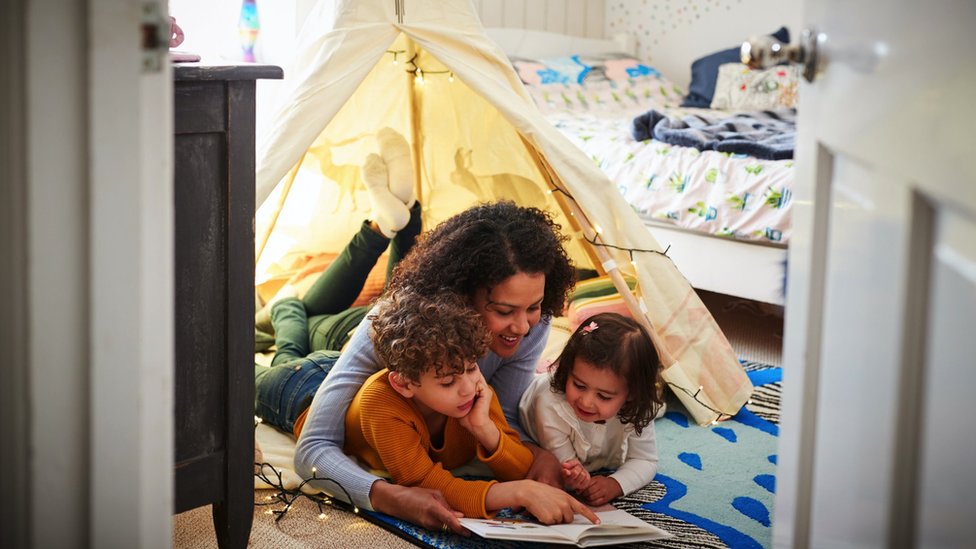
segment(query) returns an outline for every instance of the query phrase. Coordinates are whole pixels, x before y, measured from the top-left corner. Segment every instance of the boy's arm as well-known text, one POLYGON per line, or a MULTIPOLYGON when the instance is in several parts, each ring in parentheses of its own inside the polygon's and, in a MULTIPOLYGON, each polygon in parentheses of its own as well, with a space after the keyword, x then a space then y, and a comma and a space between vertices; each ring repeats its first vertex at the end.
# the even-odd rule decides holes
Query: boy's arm
MULTIPOLYGON (((439 463, 432 460, 421 434, 427 430, 422 426, 423 420, 407 402, 390 391, 370 390, 360 397, 360 422, 365 440, 376 452, 383 466, 397 485, 438 489, 452 508, 462 512, 465 516, 488 518, 493 515, 485 509, 485 500, 488 490, 495 481, 469 481, 455 477, 439 463)), ((473 447, 470 451, 473 456, 473 447)))
POLYGON ((500 432, 499 442, 495 451, 489 454, 481 444, 478 448, 478 458, 489 466, 496 477, 503 481, 521 479, 525 478, 533 461, 533 453, 521 441, 520 434, 508 424, 497 398, 493 394, 489 410, 489 416, 500 432))
POLYGON ((643 430, 639 437, 633 434, 629 437, 626 461, 613 473, 609 476, 617 481, 623 491, 623 495, 627 495, 649 483, 655 476, 658 464, 654 426, 652 421, 643 430))

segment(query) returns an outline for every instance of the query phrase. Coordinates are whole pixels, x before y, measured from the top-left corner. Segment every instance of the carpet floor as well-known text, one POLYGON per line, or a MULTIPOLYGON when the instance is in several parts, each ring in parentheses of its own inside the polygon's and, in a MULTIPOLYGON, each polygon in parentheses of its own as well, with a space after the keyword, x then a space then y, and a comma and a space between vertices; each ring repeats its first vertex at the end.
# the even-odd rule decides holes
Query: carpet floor
MULTIPOLYGON (((685 425, 676 404, 666 417, 656 423, 658 444, 661 449, 660 473, 648 487, 617 502, 617 506, 679 535, 657 547, 768 547, 776 437, 754 428, 732 429, 734 436, 722 430, 727 422, 707 430, 685 425), (730 459, 719 468, 708 467, 707 453, 688 450, 698 445, 714 442, 715 437, 736 438, 731 448, 752 448, 751 455, 766 453, 767 465, 747 464, 745 470, 737 470, 739 458, 730 459), (721 497, 700 487, 729 484, 706 480, 714 474, 736 477, 738 484, 721 497), (748 518, 736 517, 738 526, 730 529, 721 528, 726 513, 738 514, 748 518), (666 453, 663 448, 679 449, 677 443, 668 444, 680 437, 680 451, 666 453), (734 501, 733 511, 715 502, 734 501), (685 497, 675 501, 683 489, 685 497), (682 473, 668 475, 664 471, 682 473)), ((317 506, 300 498, 283 518, 276 522, 266 506, 256 506, 249 547, 282 549, 376 547, 403 548, 427 544, 415 537, 413 543, 357 515, 330 509, 321 517, 317 506)), ((748 363, 744 365, 760 389, 746 410, 767 424, 771 418, 766 409, 778 405, 778 382, 770 382, 771 369, 767 365, 781 365, 783 321, 781 308, 707 292, 698 292, 726 334, 739 357, 748 363)), ((173 516, 173 546, 177 549, 217 549, 210 505, 173 516)), ((263 503, 272 492, 257 490, 254 502, 263 503)))

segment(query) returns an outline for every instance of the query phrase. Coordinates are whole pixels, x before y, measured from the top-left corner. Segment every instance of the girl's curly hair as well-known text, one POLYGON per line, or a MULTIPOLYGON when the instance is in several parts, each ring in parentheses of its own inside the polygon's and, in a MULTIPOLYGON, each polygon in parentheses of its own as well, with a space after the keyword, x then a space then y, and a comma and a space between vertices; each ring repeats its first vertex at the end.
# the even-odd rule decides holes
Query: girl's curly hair
POLYGON ((437 376, 463 373, 467 364, 474 362, 486 353, 491 336, 478 313, 471 308, 463 297, 448 291, 437 292, 431 296, 422 295, 408 288, 403 288, 399 291, 389 293, 379 300, 377 312, 370 317, 372 322, 370 335, 373 341, 375 351, 382 364, 392 371, 398 372, 410 381, 418 382, 425 371, 434 368, 437 376))
POLYGON ((554 393, 564 393, 569 376, 577 359, 581 359, 601 370, 609 370, 624 379, 628 388, 628 397, 617 414, 622 423, 632 423, 638 435, 654 418, 663 401, 656 385, 661 366, 654 344, 644 327, 634 320, 616 313, 600 313, 585 320, 576 330, 557 359, 557 365, 551 379, 550 388, 554 393))
POLYGON ((562 244, 567 239, 549 213, 533 207, 521 207, 510 201, 501 201, 473 207, 454 216, 421 235, 409 254, 399 262, 392 275, 389 288, 392 293, 405 286, 428 296, 447 289, 471 299, 477 289, 490 289, 518 272, 529 274, 545 274, 545 288, 541 308, 544 317, 556 316, 562 313, 567 294, 574 282, 575 272, 562 244))

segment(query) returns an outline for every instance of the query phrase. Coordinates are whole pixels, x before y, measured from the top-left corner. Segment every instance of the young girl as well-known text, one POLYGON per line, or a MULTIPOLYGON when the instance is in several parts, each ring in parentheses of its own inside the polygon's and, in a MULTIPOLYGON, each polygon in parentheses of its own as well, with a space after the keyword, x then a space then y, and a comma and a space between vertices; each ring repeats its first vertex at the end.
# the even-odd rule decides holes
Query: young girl
POLYGON ((643 487, 654 477, 658 465, 653 420, 662 402, 654 385, 661 366, 655 348, 645 329, 636 321, 615 313, 603 313, 591 317, 578 327, 557 360, 555 370, 549 375, 539 375, 524 393, 520 402, 521 425, 542 447, 551 451, 562 464, 565 485, 576 492, 588 505, 598 506, 643 487), (608 476, 592 476, 588 473, 605 468, 617 469, 608 476))

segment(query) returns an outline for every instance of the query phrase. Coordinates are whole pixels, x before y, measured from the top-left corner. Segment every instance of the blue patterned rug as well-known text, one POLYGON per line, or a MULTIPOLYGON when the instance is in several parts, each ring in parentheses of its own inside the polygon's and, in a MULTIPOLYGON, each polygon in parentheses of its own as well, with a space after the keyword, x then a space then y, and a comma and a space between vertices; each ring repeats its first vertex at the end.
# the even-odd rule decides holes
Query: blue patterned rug
MULTIPOLYGON (((643 489, 613 502, 615 506, 673 534, 674 538, 654 543, 631 544, 625 547, 722 548, 770 548, 782 371, 780 367, 750 362, 741 362, 756 389, 750 403, 731 419, 709 427, 696 426, 676 399, 669 400, 667 414, 655 422, 659 459, 659 470, 654 480, 643 489)), ((467 538, 451 534, 434 533, 382 514, 362 512, 367 519, 422 547, 461 549, 478 548, 513 549, 538 547, 538 544, 489 541, 474 536, 467 538)))

